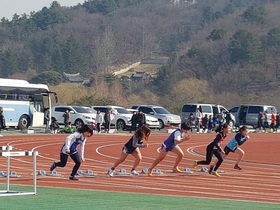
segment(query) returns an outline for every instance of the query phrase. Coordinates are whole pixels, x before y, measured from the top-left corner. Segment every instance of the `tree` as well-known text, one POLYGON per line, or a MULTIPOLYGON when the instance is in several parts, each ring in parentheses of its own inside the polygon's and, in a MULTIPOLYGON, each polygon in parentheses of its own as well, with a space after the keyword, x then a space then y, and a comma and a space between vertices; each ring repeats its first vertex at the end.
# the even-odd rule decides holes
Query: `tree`
POLYGON ((232 63, 244 62, 255 63, 259 63, 261 58, 262 52, 261 43, 257 36, 250 32, 246 30, 238 30, 232 37, 230 40, 229 47, 230 54, 232 63))
POLYGON ((34 77, 29 81, 32 83, 39 83, 51 85, 57 85, 61 83, 62 82, 62 78, 61 74, 57 73, 59 72, 51 71, 46 71, 34 77))
POLYGON ((268 33, 267 38, 267 45, 271 47, 272 46, 279 47, 280 45, 280 28, 275 28, 271 29, 268 33))
POLYGON ((242 16, 249 21, 251 21, 261 24, 263 24, 265 20, 267 13, 265 9, 265 7, 261 6, 262 7, 257 7, 257 8, 253 6, 250 7, 244 12, 242 16))
POLYGON ((214 41, 222 39, 226 34, 227 33, 226 30, 222 29, 214 29, 207 38, 207 40, 211 40, 214 41))

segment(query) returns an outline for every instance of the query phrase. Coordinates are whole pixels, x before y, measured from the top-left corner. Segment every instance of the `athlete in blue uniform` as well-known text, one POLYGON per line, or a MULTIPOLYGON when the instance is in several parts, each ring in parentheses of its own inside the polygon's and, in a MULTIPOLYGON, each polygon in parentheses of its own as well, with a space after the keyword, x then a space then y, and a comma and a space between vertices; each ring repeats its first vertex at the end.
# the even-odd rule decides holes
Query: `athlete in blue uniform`
POLYGON ((240 148, 238 147, 240 146, 244 143, 249 139, 249 134, 248 136, 249 131, 247 127, 248 126, 242 126, 239 130, 239 132, 229 141, 224 149, 225 153, 225 155, 227 155, 231 152, 236 153, 238 154, 238 158, 236 163, 234 167, 234 169, 240 170, 242 169, 239 165, 240 162, 243 158, 245 154, 245 152, 240 148))
POLYGON ((220 176, 218 172, 217 171, 219 167, 222 163, 223 162, 223 158, 221 153, 225 153, 223 149, 221 147, 221 142, 225 139, 231 128, 228 124, 222 124, 224 125, 219 125, 215 132, 217 132, 216 138, 207 146, 206 153, 206 160, 200 161, 194 161, 193 166, 193 168, 195 168, 199 165, 209 165, 211 162, 213 154, 217 157, 218 160, 214 167, 210 167, 210 173, 218 177, 220 176))
POLYGON ((72 172, 69 178, 71 180, 78 180, 78 178, 74 176, 77 172, 81 164, 81 161, 85 161, 84 156, 84 150, 87 137, 88 137, 92 136, 93 132, 93 130, 86 125, 82 127, 77 129, 77 131, 67 137, 66 140, 61 149, 60 156, 60 161, 58 162, 54 162, 51 166, 49 171, 53 171, 56 167, 65 167, 68 159, 69 155, 75 163, 74 168, 73 166, 72 172), (78 153, 77 146, 80 145, 80 154, 78 153))
POLYGON ((178 144, 190 139, 189 135, 186 135, 191 128, 189 124, 187 123, 182 123, 180 129, 176 129, 175 131, 171 133, 169 137, 162 143, 160 151, 158 156, 154 161, 152 165, 148 170, 148 176, 152 176, 152 172, 153 168, 163 160, 166 156, 169 151, 170 151, 176 154, 177 156, 175 163, 173 167, 173 172, 177 172, 178 173, 182 172, 178 167, 178 166, 182 159, 184 155, 183 151, 182 150, 179 146, 178 144))
POLYGON ((136 170, 136 168, 139 164, 142 159, 142 156, 139 148, 142 147, 146 147, 148 146, 147 142, 151 131, 150 130, 146 125, 142 125, 144 126, 141 126, 124 146, 123 146, 120 158, 114 163, 113 167, 110 168, 108 173, 111 178, 113 176, 115 172, 115 168, 120 164, 127 158, 129 154, 133 155, 135 159, 131 172, 132 175, 139 175, 139 174, 136 170))

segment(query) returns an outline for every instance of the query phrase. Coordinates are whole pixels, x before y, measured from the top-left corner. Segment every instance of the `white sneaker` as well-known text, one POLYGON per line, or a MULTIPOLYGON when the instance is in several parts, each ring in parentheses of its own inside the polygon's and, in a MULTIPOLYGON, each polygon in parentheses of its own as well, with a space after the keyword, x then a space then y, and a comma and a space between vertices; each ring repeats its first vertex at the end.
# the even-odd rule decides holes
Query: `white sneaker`
POLYGON ((114 171, 116 170, 109 169, 108 173, 111 178, 114 174, 116 172, 114 171))
POLYGON ((133 175, 134 175, 138 176, 139 174, 136 170, 132 170, 131 173, 133 175))

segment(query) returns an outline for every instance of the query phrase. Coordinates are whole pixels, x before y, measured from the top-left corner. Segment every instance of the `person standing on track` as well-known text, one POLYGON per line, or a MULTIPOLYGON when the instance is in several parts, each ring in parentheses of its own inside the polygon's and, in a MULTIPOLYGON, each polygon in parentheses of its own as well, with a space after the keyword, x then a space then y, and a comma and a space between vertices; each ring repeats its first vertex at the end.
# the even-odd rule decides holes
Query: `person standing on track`
POLYGON ((151 132, 149 128, 145 125, 143 125, 143 126, 136 130, 135 134, 131 137, 129 141, 123 146, 121 154, 119 158, 109 170, 108 173, 111 178, 113 176, 115 172, 115 168, 120 164, 125 161, 129 154, 133 155, 135 159, 131 172, 132 175, 139 175, 139 174, 136 170, 137 167, 142 159, 142 156, 139 148, 142 147, 146 147, 148 146, 147 142, 151 132))
POLYGON ((173 172, 181 173, 182 172, 178 167, 178 166, 182 159, 184 155, 183 150, 179 147, 178 143, 179 144, 190 139, 189 135, 186 134, 191 130, 191 126, 187 123, 183 123, 182 122, 180 130, 179 128, 172 132, 168 138, 162 143, 160 151, 158 156, 154 161, 150 168, 148 170, 148 176, 152 176, 152 172, 153 168, 163 160, 166 156, 169 151, 170 151, 176 154, 177 156, 175 163, 173 167, 173 172))
POLYGON ((247 126, 242 126, 239 130, 239 131, 227 144, 224 149, 225 155, 226 156, 231 152, 236 153, 238 154, 238 158, 236 163, 234 167, 234 169, 241 170, 243 169, 239 166, 240 161, 244 158, 245 152, 240 148, 238 147, 241 146, 243 144, 250 138, 248 134, 249 134, 249 131, 247 126))
POLYGON ((85 160, 84 155, 84 151, 85 145, 87 138, 92 136, 93 134, 93 130, 87 125, 85 125, 77 129, 77 131, 67 137, 61 149, 60 156, 60 161, 58 162, 55 161, 51 166, 50 169, 51 173, 56 167, 65 167, 67 163, 68 157, 69 155, 75 163, 74 168, 73 166, 72 172, 69 178, 71 180, 78 180, 77 176, 76 178, 75 176, 82 162, 86 161, 85 160), (77 146, 80 145, 80 151, 78 154, 77 146))
POLYGON ((230 125, 226 124, 224 124, 218 126, 215 131, 217 134, 215 139, 207 146, 206 151, 206 160, 198 161, 194 161, 193 166, 193 168, 195 168, 199 165, 209 165, 211 162, 213 154, 217 157, 218 160, 214 167, 210 167, 209 173, 210 173, 218 177, 221 175, 217 172, 217 171, 223 161, 223 158, 221 153, 225 153, 223 149, 221 147, 221 142, 225 139, 227 135, 230 131, 231 129, 230 125))

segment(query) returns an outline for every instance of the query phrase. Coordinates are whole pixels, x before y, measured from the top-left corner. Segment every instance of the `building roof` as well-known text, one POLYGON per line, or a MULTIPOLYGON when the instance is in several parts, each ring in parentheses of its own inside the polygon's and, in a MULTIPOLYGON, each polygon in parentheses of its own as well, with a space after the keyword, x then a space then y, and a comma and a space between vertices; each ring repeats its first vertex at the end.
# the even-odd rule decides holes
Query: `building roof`
POLYGON ((64 78, 70 82, 83 83, 85 79, 79 74, 81 73, 71 74, 63 72, 63 76, 66 77, 64 78))

